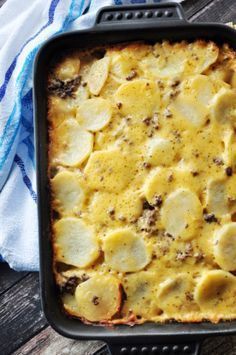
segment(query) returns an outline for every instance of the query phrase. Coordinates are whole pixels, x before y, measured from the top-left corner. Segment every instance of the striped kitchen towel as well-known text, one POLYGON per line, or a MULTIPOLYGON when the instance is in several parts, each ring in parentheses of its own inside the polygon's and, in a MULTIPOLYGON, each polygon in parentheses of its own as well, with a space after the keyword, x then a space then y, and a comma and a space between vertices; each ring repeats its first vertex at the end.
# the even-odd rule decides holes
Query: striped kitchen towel
POLYGON ((34 138, 32 95, 32 67, 35 55, 43 42, 50 37, 63 31, 91 26, 94 20, 94 15, 98 8, 106 5, 128 3, 144 3, 159 2, 159 0, 112 0, 26 0, 22 1, 16 0, 8 0, 0 10, 0 102, 0 244, 0 253, 3 259, 9 263, 11 267, 17 270, 38 270, 39 265, 38 254, 37 207, 37 197, 35 177, 34 138))

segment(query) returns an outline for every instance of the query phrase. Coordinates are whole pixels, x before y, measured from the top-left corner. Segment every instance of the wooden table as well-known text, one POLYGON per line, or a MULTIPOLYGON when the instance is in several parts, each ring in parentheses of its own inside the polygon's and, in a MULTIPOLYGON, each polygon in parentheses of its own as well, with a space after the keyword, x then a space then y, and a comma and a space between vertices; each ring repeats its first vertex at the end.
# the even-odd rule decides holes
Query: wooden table
MULTIPOLYGON (((22 272, 18 273, 13 271, 5 264, 0 264, 0 355, 14 354, 21 355, 31 354, 56 355, 66 354, 75 355, 91 355, 103 345, 101 342, 89 342, 69 340, 57 334, 47 323, 41 310, 39 292, 39 280, 38 273, 34 273, 22 272)), ((223 22, 236 21, 236 0, 188 0, 183 5, 188 19, 192 21, 214 21, 223 22)), ((202 355, 236 355, 236 336, 229 336, 209 339, 204 342, 202 349, 202 355)), ((6 1, 0 0, 0 6, 6 1)))

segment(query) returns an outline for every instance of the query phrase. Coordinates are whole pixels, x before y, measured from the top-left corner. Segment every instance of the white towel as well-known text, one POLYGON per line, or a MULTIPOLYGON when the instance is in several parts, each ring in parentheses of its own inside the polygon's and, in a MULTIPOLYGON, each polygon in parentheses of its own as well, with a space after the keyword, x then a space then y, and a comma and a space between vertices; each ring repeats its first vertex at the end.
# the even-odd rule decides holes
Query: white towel
POLYGON ((92 26, 94 19, 94 15, 99 7, 112 4, 133 3, 151 3, 151 0, 123 0, 38 0, 8 0, 0 10, 0 140, 0 253, 4 260, 8 262, 13 269, 20 270, 39 270, 38 245, 37 214, 37 198, 35 176, 34 143, 33 136, 32 79, 32 69, 33 61, 38 49, 43 42, 54 34, 71 29, 78 29, 92 26), (83 13, 89 8, 88 12, 84 16, 83 13))

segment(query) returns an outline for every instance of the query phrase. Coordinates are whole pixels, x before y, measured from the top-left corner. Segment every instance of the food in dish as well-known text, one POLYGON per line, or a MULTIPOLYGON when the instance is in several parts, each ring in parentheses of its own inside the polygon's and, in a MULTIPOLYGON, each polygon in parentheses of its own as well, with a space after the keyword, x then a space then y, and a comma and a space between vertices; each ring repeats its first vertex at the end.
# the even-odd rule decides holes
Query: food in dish
POLYGON ((61 291, 61 299, 66 312, 87 322, 105 324, 133 324, 147 321, 162 322, 173 320, 184 322, 231 320, 236 318, 236 133, 236 96, 235 79, 236 63, 235 52, 226 45, 198 40, 191 43, 184 42, 172 43, 165 41, 151 45, 143 43, 123 44, 68 53, 53 66, 50 72, 48 84, 49 163, 48 172, 51 186, 52 238, 54 254, 54 270, 56 281, 61 291))

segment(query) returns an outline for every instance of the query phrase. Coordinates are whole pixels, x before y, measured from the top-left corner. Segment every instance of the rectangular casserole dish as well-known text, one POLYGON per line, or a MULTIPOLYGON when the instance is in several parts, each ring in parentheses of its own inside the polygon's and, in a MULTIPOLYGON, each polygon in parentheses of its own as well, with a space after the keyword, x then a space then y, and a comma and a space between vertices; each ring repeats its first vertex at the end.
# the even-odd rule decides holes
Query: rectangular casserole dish
POLYGON ((173 41, 202 39, 214 41, 220 43, 227 43, 236 50, 236 31, 226 26, 217 24, 191 24, 186 21, 180 5, 172 3, 165 4, 113 7, 102 8, 97 15, 94 26, 90 29, 71 32, 54 37, 45 43, 38 53, 35 63, 34 86, 35 131, 36 147, 38 198, 40 257, 41 292, 43 309, 47 319, 51 326, 62 335, 76 339, 102 340, 109 344, 112 353, 117 354, 198 354, 201 341, 208 336, 232 334, 236 332, 236 322, 222 322, 218 324, 205 323, 191 324, 172 323, 162 324, 148 323, 131 327, 124 325, 119 325, 109 328, 84 324, 77 319, 70 318, 62 311, 52 269, 52 252, 50 224, 50 196, 47 172, 48 160, 47 96, 47 76, 49 64, 56 53, 65 51, 71 48, 79 48, 84 49, 105 44, 142 40, 152 42, 165 39, 173 41))

